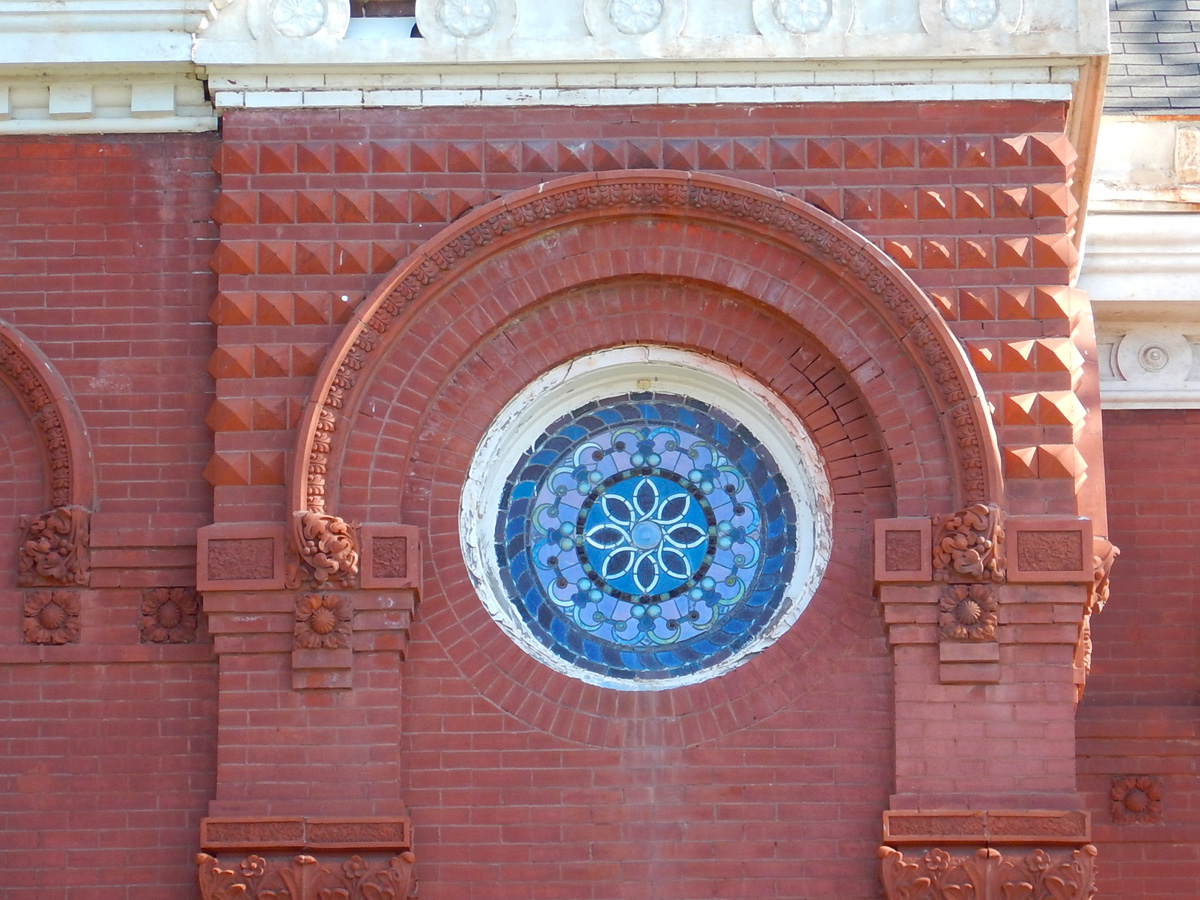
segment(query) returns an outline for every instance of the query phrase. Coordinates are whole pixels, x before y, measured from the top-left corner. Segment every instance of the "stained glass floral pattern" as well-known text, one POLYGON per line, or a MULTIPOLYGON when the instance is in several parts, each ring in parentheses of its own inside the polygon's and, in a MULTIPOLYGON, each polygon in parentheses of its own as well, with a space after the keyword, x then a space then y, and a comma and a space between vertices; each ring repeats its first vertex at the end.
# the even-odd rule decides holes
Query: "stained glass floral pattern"
POLYGON ((554 423, 519 461, 506 484, 496 531, 496 553, 505 586, 530 632, 550 651, 573 665, 613 678, 663 680, 692 673, 725 660, 762 632, 775 617, 791 574, 796 538, 796 513, 773 459, 749 430, 709 404, 670 394, 632 394, 587 404, 554 423))

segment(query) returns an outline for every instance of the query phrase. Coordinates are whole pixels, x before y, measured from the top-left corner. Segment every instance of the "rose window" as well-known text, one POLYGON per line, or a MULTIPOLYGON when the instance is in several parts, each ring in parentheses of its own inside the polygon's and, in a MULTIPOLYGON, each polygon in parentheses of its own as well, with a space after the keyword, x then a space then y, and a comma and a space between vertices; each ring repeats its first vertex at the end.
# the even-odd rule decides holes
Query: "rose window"
MULTIPOLYGON (((560 411, 538 390, 529 390, 539 427, 528 442, 496 428, 519 428, 521 419, 502 415, 477 454, 464 499, 464 548, 486 606, 519 644, 545 663, 589 682, 626 689, 664 688, 721 674, 776 638, 798 616, 825 562, 824 512, 808 480, 801 480, 796 460, 816 453, 762 438, 741 419, 705 398, 662 389, 607 392, 597 383, 595 399, 560 411), (488 458, 490 443, 512 445, 508 460, 488 458), (479 525, 470 512, 477 498, 489 509, 479 525)), ((639 385, 673 379, 636 379, 639 385)))

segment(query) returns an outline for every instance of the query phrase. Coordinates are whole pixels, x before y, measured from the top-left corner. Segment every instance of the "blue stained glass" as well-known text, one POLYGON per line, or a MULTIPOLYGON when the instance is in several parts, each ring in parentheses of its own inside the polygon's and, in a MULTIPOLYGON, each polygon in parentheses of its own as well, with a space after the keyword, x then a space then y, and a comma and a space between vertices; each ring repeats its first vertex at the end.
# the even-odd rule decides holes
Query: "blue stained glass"
POLYGON ((503 491, 497 531, 501 578, 534 637, 556 656, 581 669, 628 681, 662 680, 694 673, 731 657, 764 631, 779 613, 793 569, 797 532, 795 508, 771 455, 744 426, 708 404, 677 395, 640 393, 594 401, 557 420, 516 464, 503 491))

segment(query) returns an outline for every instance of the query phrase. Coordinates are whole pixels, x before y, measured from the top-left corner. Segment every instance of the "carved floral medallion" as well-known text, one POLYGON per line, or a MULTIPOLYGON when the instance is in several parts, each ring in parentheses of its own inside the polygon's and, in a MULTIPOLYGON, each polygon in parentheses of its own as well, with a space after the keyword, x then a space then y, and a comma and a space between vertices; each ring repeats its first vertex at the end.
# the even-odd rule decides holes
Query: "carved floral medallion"
POLYGON ((325 0, 275 0, 271 7, 270 22, 277 32, 286 37, 296 39, 309 37, 317 33, 326 23, 328 16, 328 8, 325 0))
POLYGON ((156 588, 143 591, 141 606, 141 641, 147 643, 188 643, 195 640, 200 606, 200 596, 194 589, 181 587, 168 588, 156 588))
POLYGON ((993 640, 995 636, 998 604, 995 590, 987 585, 977 584, 956 584, 943 588, 939 600, 939 627, 943 636, 948 638, 973 641, 993 640))
POLYGON ((625 34, 634 35, 646 34, 655 29, 662 20, 664 9, 663 0, 611 0, 608 7, 609 18, 617 30, 625 34))
POLYGON ((779 23, 788 31, 795 34, 803 34, 817 32, 824 28, 830 21, 833 9, 831 0, 776 0, 772 5, 772 12, 779 23))
POLYGON ((1162 822, 1162 787, 1158 778, 1147 775, 1113 776, 1110 794, 1112 819, 1117 824, 1124 825, 1147 824, 1158 824, 1162 822))
POLYGON ((59 645, 78 642, 80 637, 80 617, 81 605, 77 594, 69 591, 38 591, 27 594, 23 608, 24 616, 23 629, 25 642, 29 644, 50 645, 59 645))
POLYGON ((488 31, 493 26, 496 16, 495 0, 443 0, 438 9, 438 18, 447 31, 459 38, 475 37, 488 31))
POLYGON ((353 615, 353 607, 348 597, 336 595, 309 594, 296 602, 295 613, 294 635, 296 647, 302 649, 341 649, 349 647, 353 615))
POLYGON ((947 21, 956 28, 967 31, 977 31, 988 27, 994 23, 998 15, 999 9, 998 0, 945 0, 943 7, 943 12, 947 21))

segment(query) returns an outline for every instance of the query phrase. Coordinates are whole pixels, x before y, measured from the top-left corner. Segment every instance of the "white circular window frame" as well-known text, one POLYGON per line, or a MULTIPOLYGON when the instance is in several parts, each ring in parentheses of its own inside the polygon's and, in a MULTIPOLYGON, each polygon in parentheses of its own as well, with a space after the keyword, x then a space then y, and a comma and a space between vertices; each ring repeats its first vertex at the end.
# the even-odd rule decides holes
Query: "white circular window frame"
POLYGON ((824 574, 831 552, 832 494, 821 457, 807 430, 782 400, 746 372, 697 353, 660 346, 636 345, 597 352, 558 366, 529 384, 503 408, 477 447, 470 464, 460 507, 460 544, 468 570, 483 605, 508 636, 529 655, 558 672, 593 685, 627 691, 659 691, 701 682, 723 675, 774 643, 796 622, 812 598, 824 574), (795 508, 797 549, 792 576, 777 614, 764 631, 736 653, 720 663, 683 676, 650 680, 613 678, 578 667, 556 655, 527 629, 504 586, 495 554, 495 528, 504 486, 519 461, 548 427, 564 415, 588 403, 632 392, 652 392, 678 395, 709 403, 746 426, 770 453, 787 484, 795 508))

